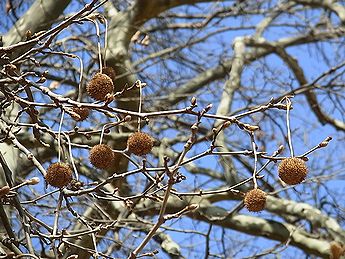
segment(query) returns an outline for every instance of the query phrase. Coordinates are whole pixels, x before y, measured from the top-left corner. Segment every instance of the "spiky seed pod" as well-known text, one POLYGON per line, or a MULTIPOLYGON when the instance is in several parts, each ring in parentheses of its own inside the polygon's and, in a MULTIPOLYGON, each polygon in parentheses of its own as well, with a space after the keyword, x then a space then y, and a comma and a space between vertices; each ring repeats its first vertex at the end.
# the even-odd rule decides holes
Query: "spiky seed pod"
POLYGON ((6 185, 7 186, 3 186, 1 189, 0 187, 0 198, 4 196, 10 192, 10 187, 6 185))
POLYGON ((106 99, 106 95, 112 93, 114 89, 114 86, 112 80, 109 76, 100 73, 96 73, 88 84, 87 87, 87 92, 93 99, 98 100, 104 100, 106 99))
POLYGON ((330 258, 333 259, 340 259, 342 255, 345 255, 345 250, 343 246, 337 242, 334 241, 330 243, 330 250, 331 254, 330 258))
POLYGON ((77 121, 83 121, 88 117, 90 110, 87 108, 83 107, 79 108, 78 107, 74 107, 73 106, 72 111, 75 113, 79 115, 79 117, 72 114, 71 115, 72 118, 77 121))
POLYGON ((90 151, 89 157, 91 164, 97 168, 101 169, 105 169, 109 167, 111 164, 114 158, 114 155, 112 150, 111 147, 105 144, 99 144, 92 147, 92 149, 90 151))
POLYGON ((55 187, 61 188, 67 185, 71 182, 72 178, 72 171, 69 165, 65 163, 61 162, 51 164, 48 168, 47 171, 45 178, 48 184, 55 187))
POLYGON ((128 149, 130 152, 140 156, 148 154, 152 149, 153 145, 153 138, 149 135, 146 133, 138 132, 133 133, 128 139, 127 144, 128 149))
POLYGON ((114 84, 116 76, 115 70, 111 67, 103 67, 102 69, 102 73, 108 76, 112 79, 113 84, 114 84))
POLYGON ((308 172, 308 169, 305 163, 302 159, 294 157, 289 158, 283 159, 281 163, 279 164, 278 171, 280 179, 287 184, 292 185, 298 184, 302 182, 306 177, 308 172))
POLYGON ((246 193, 245 197, 244 198, 244 204, 247 209, 252 212, 258 212, 263 210, 265 206, 266 202, 266 193, 263 191, 259 189, 253 189, 246 193))

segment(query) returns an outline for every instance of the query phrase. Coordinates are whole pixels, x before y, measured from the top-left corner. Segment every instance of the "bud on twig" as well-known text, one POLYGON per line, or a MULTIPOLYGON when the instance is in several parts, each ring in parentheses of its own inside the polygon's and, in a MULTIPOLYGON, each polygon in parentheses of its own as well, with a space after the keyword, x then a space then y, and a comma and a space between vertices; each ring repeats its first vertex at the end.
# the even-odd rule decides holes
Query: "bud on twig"
POLYGON ((196 106, 197 102, 197 100, 195 96, 193 96, 191 100, 191 104, 192 106, 196 106))
POLYGON ((223 128, 226 128, 230 126, 231 124, 231 122, 229 121, 227 121, 223 123, 223 128))
POLYGON ((104 103, 105 106, 112 102, 114 99, 114 95, 110 93, 108 93, 105 97, 105 105, 104 103))
POLYGON ((131 42, 137 42, 139 38, 141 33, 139 32, 141 31, 137 31, 133 36, 132 35, 131 42))
POLYGON ((148 46, 150 42, 150 38, 149 35, 145 35, 145 36, 141 41, 140 43, 145 46, 148 46))
POLYGON ((277 154, 283 153, 281 152, 284 150, 284 146, 282 145, 280 145, 277 151, 277 154))
POLYGON ((26 181, 28 185, 35 185, 39 183, 40 181, 41 180, 37 177, 34 177, 26 181))
POLYGON ((38 80, 35 82, 40 84, 45 82, 46 81, 46 77, 42 76, 41 76, 39 80, 38 80))
POLYGON ((49 73, 48 69, 47 71, 46 69, 42 74, 41 76, 46 77, 49 73))
POLYGON ((199 206, 198 204, 191 204, 187 206, 187 209, 191 211, 194 210, 195 210, 200 207, 199 206))
POLYGON ((259 127, 257 126, 252 125, 248 124, 243 124, 244 128, 249 131, 253 132, 259 129, 259 127))
POLYGON ((26 40, 30 40, 32 37, 32 32, 29 30, 27 30, 26 33, 26 40))
POLYGON ((330 137, 328 137, 323 141, 319 144, 319 146, 320 148, 325 147, 327 146, 332 139, 332 137, 328 136, 330 137))
POLYGON ((28 160, 32 160, 34 157, 32 153, 28 153, 30 154, 27 154, 27 158, 28 160))
POLYGON ((198 125, 197 124, 193 124, 191 127, 191 130, 194 131, 198 130, 198 125))
POLYGON ((211 109, 213 105, 212 104, 208 104, 205 108, 205 110, 204 108, 205 112, 207 112, 211 109))
POLYGON ((106 20, 104 16, 99 15, 98 17, 97 17, 99 21, 101 24, 105 24, 106 22, 106 20))

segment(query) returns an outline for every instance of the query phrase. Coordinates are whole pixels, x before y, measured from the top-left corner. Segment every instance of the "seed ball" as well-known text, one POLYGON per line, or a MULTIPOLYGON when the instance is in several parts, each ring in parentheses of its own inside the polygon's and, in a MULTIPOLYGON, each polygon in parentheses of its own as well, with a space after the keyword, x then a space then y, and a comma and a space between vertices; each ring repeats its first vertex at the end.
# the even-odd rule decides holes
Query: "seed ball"
POLYGON ((79 117, 78 117, 73 114, 71 114, 71 116, 74 120, 79 121, 83 121, 88 117, 90 110, 87 108, 83 107, 79 108, 78 107, 74 107, 73 106, 72 111, 75 113, 79 115, 79 117))
POLYGON ((88 84, 87 87, 87 92, 93 99, 97 100, 101 100, 101 101, 106 99, 106 95, 112 93, 114 89, 114 86, 112 80, 109 76, 100 73, 96 73, 88 84))
POLYGON ((331 257, 329 258, 334 259, 339 259, 343 256, 341 255, 345 255, 345 249, 342 245, 337 242, 334 241, 330 243, 330 247, 331 257))
POLYGON ((107 145, 105 144, 99 144, 92 147, 92 149, 90 151, 89 157, 91 164, 97 168, 101 169, 105 169, 109 167, 111 164, 113 160, 114 156, 112 149, 107 145))
POLYGON ((116 76, 115 70, 111 67, 103 67, 102 69, 102 73, 108 76, 112 79, 113 84, 114 84, 116 76))
POLYGON ((278 171, 280 179, 287 184, 292 185, 298 184, 302 182, 306 177, 308 172, 308 169, 303 159, 292 157, 290 158, 283 159, 281 163, 279 164, 278 171))
POLYGON ((61 188, 67 185, 71 182, 72 178, 72 171, 69 165, 65 163, 59 162, 51 164, 48 168, 47 171, 45 178, 48 184, 55 187, 61 188))
POLYGON ((128 150, 136 155, 140 156, 148 154, 152 149, 153 145, 153 138, 149 135, 146 133, 138 132, 133 133, 128 139, 127 144, 128 150))
POLYGON ((257 212, 261 211, 265 208, 266 198, 266 193, 263 191, 259 189, 253 189, 246 193, 245 197, 244 198, 244 204, 247 209, 252 212, 257 212))
POLYGON ((10 187, 6 185, 7 186, 3 186, 1 189, 0 187, 0 198, 4 196, 10 192, 10 187))

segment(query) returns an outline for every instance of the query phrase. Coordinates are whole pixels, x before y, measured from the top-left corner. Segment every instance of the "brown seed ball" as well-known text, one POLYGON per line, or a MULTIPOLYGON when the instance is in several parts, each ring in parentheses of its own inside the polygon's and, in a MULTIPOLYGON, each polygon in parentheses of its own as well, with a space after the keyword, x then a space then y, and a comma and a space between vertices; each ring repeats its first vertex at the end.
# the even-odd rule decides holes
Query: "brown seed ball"
POLYGON ((244 204, 248 211, 254 212, 258 212, 263 210, 265 206, 266 200, 266 193, 263 191, 259 189, 253 189, 246 193, 245 197, 244 198, 244 204))
POLYGON ((10 187, 6 185, 7 186, 3 186, 1 189, 0 187, 0 198, 4 196, 10 192, 10 187))
POLYGON ((128 149, 130 152, 140 156, 148 154, 152 149, 153 145, 153 138, 149 135, 146 133, 138 132, 133 133, 128 139, 127 144, 128 149))
POLYGON ((69 184, 72 179, 72 171, 69 165, 65 163, 59 162, 51 164, 48 168, 47 171, 45 178, 48 184, 55 187, 61 188, 69 184))
POLYGON ((89 157, 91 164, 97 168, 101 169, 105 169, 109 167, 111 165, 113 158, 114 160, 114 155, 112 150, 108 145, 104 144, 99 144, 92 147, 92 149, 90 151, 89 157))
POLYGON ((287 184, 292 185, 298 184, 302 182, 306 177, 308 172, 308 169, 303 159, 292 157, 291 158, 287 158, 283 160, 282 161, 279 165, 278 170, 280 179, 287 184))
POLYGON ((106 95, 112 93, 114 89, 114 86, 112 81, 110 77, 104 74, 98 73, 96 73, 88 84, 87 87, 87 92, 93 99, 98 100, 104 100, 106 99, 106 95))
POLYGON ((340 244, 334 241, 330 243, 330 250, 331 254, 330 258, 333 259, 339 259, 343 256, 341 255, 345 255, 345 248, 340 244))
POLYGON ((103 67, 102 69, 102 73, 110 77, 111 78, 113 83, 115 82, 116 75, 115 70, 111 67, 103 67))
POLYGON ((72 114, 71 115, 72 118, 77 121, 83 121, 88 117, 90 110, 88 108, 80 107, 82 108, 74 107, 73 106, 72 111, 76 113, 81 117, 78 117, 72 114))

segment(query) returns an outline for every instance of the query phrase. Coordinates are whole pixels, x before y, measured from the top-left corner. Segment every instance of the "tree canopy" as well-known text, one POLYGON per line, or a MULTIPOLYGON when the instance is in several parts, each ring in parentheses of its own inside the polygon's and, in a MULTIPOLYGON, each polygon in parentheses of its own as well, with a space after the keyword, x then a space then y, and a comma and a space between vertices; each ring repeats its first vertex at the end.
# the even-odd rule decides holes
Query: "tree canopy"
POLYGON ((204 0, 58 0, 7 0, 1 2, 0 97, 0 258, 256 258, 341 258, 345 255, 344 204, 344 145, 345 1, 319 0, 208 1, 204 0))

